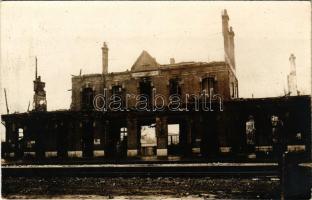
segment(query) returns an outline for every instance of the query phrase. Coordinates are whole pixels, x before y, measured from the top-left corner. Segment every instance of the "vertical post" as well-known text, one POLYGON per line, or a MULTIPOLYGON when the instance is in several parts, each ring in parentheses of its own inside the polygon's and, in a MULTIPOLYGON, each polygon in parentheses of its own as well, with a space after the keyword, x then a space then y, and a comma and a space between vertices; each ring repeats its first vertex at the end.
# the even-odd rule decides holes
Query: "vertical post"
POLYGON ((104 155, 105 157, 109 157, 111 155, 110 146, 109 147, 110 143, 109 141, 110 139, 110 121, 106 119, 105 118, 103 130, 104 132, 103 138, 104 140, 103 144, 104 142, 104 155))
POLYGON ((192 155, 192 151, 193 137, 194 137, 193 134, 193 121, 192 119, 188 117, 185 122, 186 122, 185 127, 186 128, 185 133, 186 134, 185 139, 186 139, 185 144, 185 156, 190 156, 192 155))
POLYGON ((0 147, 2 148, 2 154, 3 152, 6 157, 8 156, 9 158, 11 150, 11 146, 12 138, 11 140, 12 132, 11 123, 9 121, 5 121, 5 140, 6 146, 5 150, 6 149, 8 150, 4 152, 3 150, 4 150, 4 146, 0 147))
POLYGON ((35 80, 36 80, 38 76, 37 75, 37 57, 35 57, 35 80))
POLYGON ((204 134, 206 134, 207 143, 206 141, 207 149, 207 156, 210 157, 216 157, 219 151, 218 131, 217 123, 218 123, 217 117, 217 113, 215 112, 209 112, 208 115, 204 116, 204 120, 203 122, 204 128, 202 129, 210 131, 209 132, 204 134))
POLYGON ((167 150, 168 144, 168 132, 167 117, 156 117, 156 127, 157 145, 157 156, 167 156, 168 154, 168 148, 167 150))
POLYGON ((184 156, 188 153, 186 152, 187 142, 187 120, 182 120, 180 124, 179 122, 179 133, 180 131, 179 138, 179 149, 182 155, 184 156))
POLYGON ((35 148, 36 146, 35 151, 36 157, 42 159, 40 158, 44 158, 45 155, 45 151, 44 138, 45 140, 43 128, 43 123, 42 121, 37 119, 37 124, 35 128, 35 148))
POLYGON ((104 157, 105 154, 104 149, 105 145, 104 147, 105 141, 104 142, 105 136, 105 131, 104 133, 105 128, 105 124, 100 122, 101 121, 96 118, 93 123, 94 131, 94 135, 93 140, 94 138, 93 145, 93 156, 96 157, 104 157), (98 140, 99 138, 100 142, 98 144, 98 140))
POLYGON ((285 179, 286 181, 287 171, 287 160, 288 154, 287 152, 283 152, 281 160, 281 162, 277 163, 281 166, 279 166, 280 170, 280 184, 281 196, 281 200, 284 200, 285 198, 285 189, 286 183, 285 179))
POLYGON ((63 119, 56 121, 54 126, 55 126, 57 134, 57 145, 58 147, 57 156, 63 158, 69 157, 73 157, 78 156, 76 157, 81 157, 81 153, 77 150, 77 146, 79 151, 80 150, 81 140, 79 136, 81 134, 79 129, 78 131, 72 129, 74 128, 73 124, 70 124, 69 120, 68 120, 64 118, 63 119), (78 135, 79 139, 75 138, 72 138, 73 133, 78 135), (79 142, 76 141, 78 140, 79 142))
POLYGON ((208 140, 209 142, 209 137, 211 133, 210 127, 207 126, 209 121, 207 120, 205 115, 202 115, 202 118, 200 127, 201 137, 201 141, 200 148, 201 156, 205 157, 208 156, 208 151, 209 153, 208 146, 209 148, 208 140))
POLYGON ((128 116, 127 121, 127 129, 128 133, 127 142, 127 156, 130 157, 134 157, 138 155, 138 145, 137 128, 137 120, 136 118, 132 116, 128 116))
POLYGON ((93 124, 93 120, 89 119, 88 119, 83 122, 83 156, 86 157, 93 157, 93 135, 94 129, 93 124))
POLYGON ((197 123, 194 124, 195 128, 195 134, 193 134, 194 136, 192 139, 192 140, 194 144, 195 149, 196 147, 196 154, 201 154, 203 151, 202 144, 204 140, 203 122, 203 117, 201 115, 197 115, 196 118, 197 123), (199 145, 197 142, 197 141, 201 141, 199 145), (198 148, 199 151, 197 151, 198 148))
POLYGON ((5 99, 6 105, 7 114, 9 114, 9 111, 7 99, 6 89, 4 88, 5 99))
POLYGON ((17 159, 18 155, 18 151, 19 153, 18 148, 18 129, 16 125, 16 123, 12 122, 10 127, 12 132, 10 133, 12 134, 11 137, 11 142, 13 149, 14 157, 16 157, 17 159))

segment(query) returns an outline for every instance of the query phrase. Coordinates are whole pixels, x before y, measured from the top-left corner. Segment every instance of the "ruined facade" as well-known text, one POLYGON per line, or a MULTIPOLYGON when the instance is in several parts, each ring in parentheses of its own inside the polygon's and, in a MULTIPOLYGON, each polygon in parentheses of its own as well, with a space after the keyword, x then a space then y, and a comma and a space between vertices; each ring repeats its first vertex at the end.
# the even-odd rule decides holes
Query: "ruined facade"
MULTIPOLYGON (((108 73, 108 48, 105 41, 102 48, 102 74, 95 74, 81 75, 72 77, 72 99, 71 110, 76 111, 95 111, 94 99, 97 95, 105 93, 105 99, 111 99, 112 96, 118 94, 122 103, 130 110, 136 107, 138 99, 130 97, 141 95, 147 96, 149 107, 157 106, 161 102, 153 99, 157 94, 161 94, 164 106, 168 106, 170 100, 170 96, 177 95, 181 98, 181 103, 186 105, 194 101, 200 102, 201 95, 204 91, 210 98, 219 98, 218 101, 229 101, 238 98, 238 81, 235 73, 234 36, 233 28, 228 26, 229 17, 225 9, 222 14, 222 30, 224 41, 224 54, 225 56, 223 61, 204 62, 188 62, 176 63, 172 57, 169 64, 159 64, 148 52, 144 50, 134 63, 129 71, 114 73, 108 73)), ((139 124, 156 124, 156 132, 158 145, 157 150, 157 155, 163 156, 167 156, 167 117, 161 117, 154 115, 153 119, 138 121, 135 118, 127 121, 128 131, 128 149, 127 153, 130 157, 138 155, 137 132, 140 128, 139 124), (163 128, 166 133, 162 136, 158 137, 163 128)))
MULTIPOLYGON (((142 127, 150 127, 155 130, 156 146, 151 151, 153 155, 160 157, 175 155, 183 157, 222 158, 222 156, 230 156, 235 157, 246 154, 246 123, 252 114, 255 128, 255 150, 259 156, 270 157, 272 149, 271 125, 270 118, 276 115, 285 122, 285 138, 289 148, 308 157, 311 153, 310 96, 303 96, 257 99, 240 99, 238 93, 238 82, 235 71, 234 32, 228 23, 229 17, 225 9, 222 14, 222 29, 224 44, 224 60, 209 62, 190 62, 176 63, 174 59, 170 59, 170 64, 159 64, 147 51, 143 51, 134 63, 129 71, 114 73, 108 73, 108 45, 104 43, 102 49, 102 74, 77 75, 72 78, 72 102, 69 110, 63 111, 41 112, 45 110, 35 109, 31 112, 15 114, 1 115, 6 127, 6 141, 2 146, 3 156, 19 158, 30 155, 41 158, 50 157, 109 157, 116 158, 144 156, 144 152, 150 151, 141 145, 142 127), (95 102, 96 97, 106 94, 105 98, 110 99, 116 95, 127 109, 122 110, 106 109, 108 110, 97 109, 95 102), (156 94, 163 95, 164 110, 151 110, 154 106, 159 106, 159 101, 148 101, 148 110, 140 111, 135 109, 140 98, 127 98, 128 94, 136 96, 142 95, 148 99, 155 99, 156 94), (169 110, 170 100, 171 95, 179 96, 184 109, 178 110, 169 110), (169 134, 169 125, 177 125, 179 133, 174 140, 169 134), (203 105, 202 93, 207 95, 210 101, 209 110, 204 110, 203 105), (196 110, 196 103, 201 106, 196 110)), ((37 76, 34 82, 35 88, 35 100, 40 93, 45 98, 44 84, 37 76)))

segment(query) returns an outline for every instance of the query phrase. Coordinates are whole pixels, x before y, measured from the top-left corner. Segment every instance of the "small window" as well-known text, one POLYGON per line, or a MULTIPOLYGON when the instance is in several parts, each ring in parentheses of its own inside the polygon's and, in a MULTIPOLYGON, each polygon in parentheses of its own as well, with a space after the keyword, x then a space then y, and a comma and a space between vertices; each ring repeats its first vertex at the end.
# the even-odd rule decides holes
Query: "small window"
POLYGON ((169 91, 170 95, 177 95, 181 96, 181 90, 180 79, 176 78, 172 79, 170 79, 169 84, 169 91))
POLYGON ((120 141, 122 141, 126 138, 124 137, 127 137, 127 128, 126 127, 122 127, 120 130, 120 141))
POLYGON ((81 96, 81 106, 82 110, 92 110, 93 108, 93 102, 94 92, 92 88, 88 87, 84 88, 83 88, 81 96))
POLYGON ((301 140, 302 138, 302 134, 300 132, 296 134, 296 138, 297 140, 301 140))
POLYGON ((33 140, 29 141, 27 143, 27 148, 31 148, 35 145, 35 141, 33 140))
POLYGON ((112 95, 121 95, 122 91, 122 86, 120 85, 116 85, 112 87, 112 95))
POLYGON ((231 97, 234 98, 235 96, 235 87, 234 83, 231 83, 231 97))
POLYGON ((236 83, 235 90, 235 98, 238 98, 238 85, 236 83))
POLYGON ((255 145, 255 131, 256 131, 254 118, 251 114, 248 118, 248 119, 245 124, 246 124, 246 143, 249 145, 255 145))
POLYGON ((24 130, 21 128, 19 128, 18 131, 18 138, 19 140, 23 138, 24 136, 24 130))
POLYGON ((217 82, 214 77, 203 78, 201 85, 202 83, 201 87, 202 91, 206 90, 205 91, 208 96, 210 96, 210 94, 216 94, 218 92, 217 89, 217 82))
POLYGON ((100 139, 94 139, 94 145, 100 145, 101 141, 100 139))

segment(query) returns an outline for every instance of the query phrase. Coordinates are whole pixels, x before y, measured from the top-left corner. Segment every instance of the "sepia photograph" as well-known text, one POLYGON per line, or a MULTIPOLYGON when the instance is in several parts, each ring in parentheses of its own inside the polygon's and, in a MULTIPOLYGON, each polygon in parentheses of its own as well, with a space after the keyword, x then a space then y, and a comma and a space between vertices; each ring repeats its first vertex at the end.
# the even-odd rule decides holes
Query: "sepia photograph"
POLYGON ((1 199, 148 199, 152 200, 261 199, 311 199, 312 167, 311 138, 311 1, 306 1, 0 1, 0 105, 1 165, 1 199))

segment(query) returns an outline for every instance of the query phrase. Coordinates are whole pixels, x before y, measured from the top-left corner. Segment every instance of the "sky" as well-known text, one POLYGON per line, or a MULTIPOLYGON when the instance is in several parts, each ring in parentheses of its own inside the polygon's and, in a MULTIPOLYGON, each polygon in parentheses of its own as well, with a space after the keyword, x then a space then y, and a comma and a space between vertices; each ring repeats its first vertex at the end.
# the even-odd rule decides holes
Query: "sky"
POLYGON ((304 94, 310 94, 311 88, 311 11, 310 2, 250 2, 205 2, 201 1, 167 2, 85 2, 81 1, 61 2, 18 2, 1 2, 0 36, 1 44, 0 114, 6 113, 2 89, 6 87, 10 112, 26 112, 29 103, 32 110, 33 88, 33 83, 35 71, 35 56, 38 58, 38 73, 46 84, 48 110, 68 109, 71 101, 71 75, 78 75, 81 68, 83 74, 101 73, 101 47, 105 40, 109 49, 109 72, 125 71, 130 68, 143 50, 148 51, 161 64, 167 64, 172 56, 177 62, 188 61, 219 61, 223 59, 223 41, 221 31, 221 10, 227 9, 230 19, 229 23, 233 27, 235 34, 235 55, 240 97, 270 97, 283 95, 287 88, 286 79, 290 69, 289 57, 292 52, 296 55, 296 60, 298 89, 304 94))

